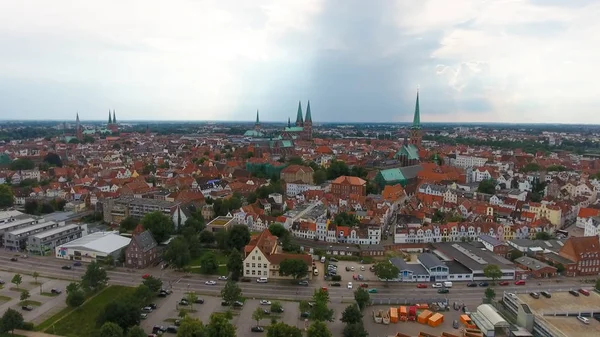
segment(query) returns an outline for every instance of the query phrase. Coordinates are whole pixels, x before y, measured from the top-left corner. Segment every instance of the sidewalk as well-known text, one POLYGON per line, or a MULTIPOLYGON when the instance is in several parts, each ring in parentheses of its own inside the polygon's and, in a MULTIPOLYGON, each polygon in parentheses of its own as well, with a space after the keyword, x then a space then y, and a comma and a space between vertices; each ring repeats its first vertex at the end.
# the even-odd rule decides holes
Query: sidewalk
POLYGON ((49 334, 41 332, 33 331, 28 331, 16 329, 14 332, 17 335, 19 335, 31 337, 61 337, 63 336, 49 334))

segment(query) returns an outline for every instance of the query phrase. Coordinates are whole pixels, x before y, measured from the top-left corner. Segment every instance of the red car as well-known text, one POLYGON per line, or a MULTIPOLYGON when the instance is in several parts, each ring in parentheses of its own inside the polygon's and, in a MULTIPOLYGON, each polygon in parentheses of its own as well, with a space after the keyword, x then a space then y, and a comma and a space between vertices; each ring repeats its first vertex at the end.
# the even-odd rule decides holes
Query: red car
POLYGON ((152 275, 148 274, 145 274, 141 277, 144 279, 146 279, 150 277, 152 275))
POLYGON ((578 292, 586 296, 590 296, 590 294, 588 290, 584 289, 579 289, 578 292))
POLYGON ((503 281, 499 283, 499 285, 504 286, 510 285, 509 284, 509 282, 507 281, 503 281))
POLYGON ((362 288, 368 288, 368 284, 364 283, 359 286, 362 288))
POLYGON ((524 285, 527 283, 523 280, 518 280, 513 283, 516 285, 524 285))
POLYGON ((417 288, 428 288, 427 284, 425 284, 419 283, 418 285, 417 283, 417 288))

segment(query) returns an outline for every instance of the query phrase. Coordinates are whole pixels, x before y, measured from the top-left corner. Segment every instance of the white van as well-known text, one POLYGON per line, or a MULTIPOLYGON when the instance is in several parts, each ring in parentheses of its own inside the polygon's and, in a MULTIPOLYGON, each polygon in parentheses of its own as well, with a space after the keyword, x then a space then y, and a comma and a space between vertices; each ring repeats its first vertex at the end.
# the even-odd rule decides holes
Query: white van
POLYGON ((325 263, 326 259, 325 255, 324 257, 323 255, 320 260, 321 263, 325 263))
POLYGON ((452 286, 452 282, 448 281, 444 281, 446 282, 443 282, 444 287, 447 288, 451 288, 452 286))
POLYGON ((268 279, 264 277, 260 277, 262 278, 259 278, 255 281, 258 283, 268 283, 268 279))

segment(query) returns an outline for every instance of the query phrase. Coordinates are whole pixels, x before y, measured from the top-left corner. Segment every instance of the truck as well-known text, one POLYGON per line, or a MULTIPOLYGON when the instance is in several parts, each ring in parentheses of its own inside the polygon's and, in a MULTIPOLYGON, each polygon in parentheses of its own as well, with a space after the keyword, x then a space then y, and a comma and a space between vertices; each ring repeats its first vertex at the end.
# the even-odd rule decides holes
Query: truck
POLYGON ((407 317, 409 321, 416 321, 417 317, 417 307, 415 306, 410 306, 408 310, 408 317, 407 317))
POLYGON ((446 288, 452 288, 452 284, 453 286, 452 282, 448 281, 444 281, 446 282, 443 282, 443 286, 446 288))

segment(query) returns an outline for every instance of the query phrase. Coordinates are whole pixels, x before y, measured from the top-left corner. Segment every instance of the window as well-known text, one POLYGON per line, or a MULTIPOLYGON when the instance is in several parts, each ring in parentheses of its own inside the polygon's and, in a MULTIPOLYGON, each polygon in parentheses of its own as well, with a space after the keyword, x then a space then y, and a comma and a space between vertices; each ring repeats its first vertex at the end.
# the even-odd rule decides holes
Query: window
POLYGON ((252 264, 252 268, 255 268, 255 265, 257 264, 253 263, 252 264))
POLYGON ((258 270, 257 274, 258 272, 258 275, 261 275, 261 270, 258 270))
POLYGON ((255 275, 255 270, 252 270, 252 275, 255 275))
POLYGON ((254 256, 252 256, 252 260, 256 260, 256 257, 254 256))
POLYGON ((246 267, 250 267, 250 263, 246 263, 246 267))
POLYGON ((261 256, 258 256, 258 260, 260 261, 261 260, 261 256))

